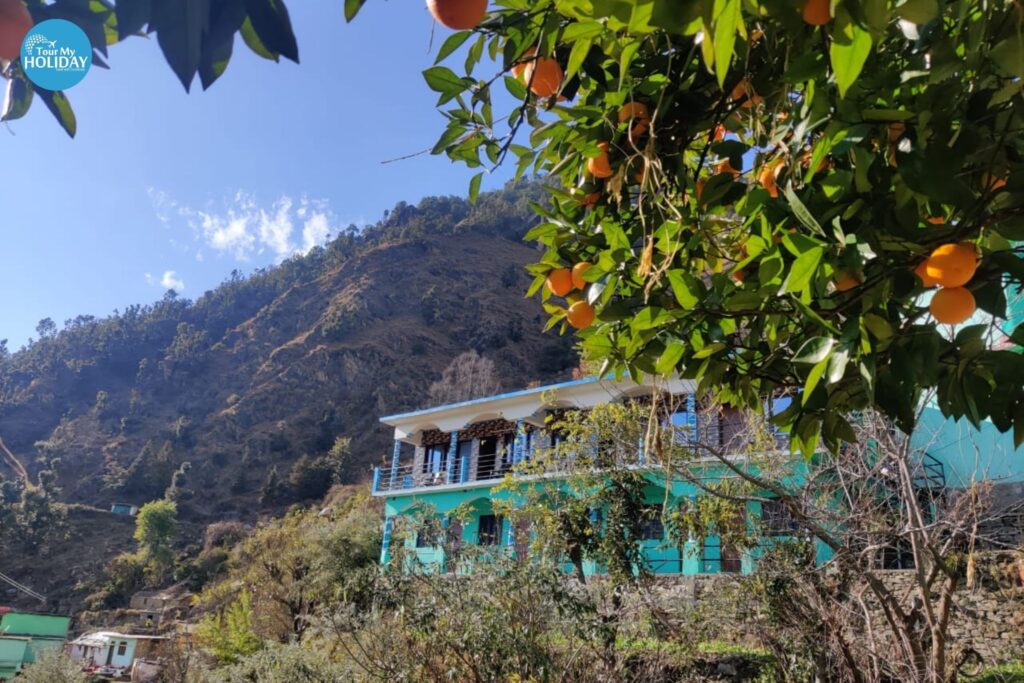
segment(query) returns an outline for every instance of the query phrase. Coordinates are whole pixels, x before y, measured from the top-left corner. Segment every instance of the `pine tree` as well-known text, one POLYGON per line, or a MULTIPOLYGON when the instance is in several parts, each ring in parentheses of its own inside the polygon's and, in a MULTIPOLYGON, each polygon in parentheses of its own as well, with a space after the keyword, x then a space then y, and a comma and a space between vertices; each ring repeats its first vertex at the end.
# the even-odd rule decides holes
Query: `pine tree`
POLYGON ((264 506, 272 505, 277 503, 282 499, 283 487, 276 464, 269 471, 265 482, 261 490, 260 500, 260 504, 264 506))

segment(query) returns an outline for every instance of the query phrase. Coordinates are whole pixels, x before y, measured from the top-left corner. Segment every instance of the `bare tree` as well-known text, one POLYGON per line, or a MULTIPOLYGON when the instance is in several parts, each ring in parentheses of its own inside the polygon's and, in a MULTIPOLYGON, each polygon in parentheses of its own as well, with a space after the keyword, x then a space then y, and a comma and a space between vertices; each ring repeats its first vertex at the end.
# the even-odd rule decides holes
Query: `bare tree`
POLYGON ((443 372, 441 378, 430 386, 428 392, 430 405, 443 405, 494 394, 500 391, 500 384, 493 361, 480 355, 474 350, 469 350, 455 357, 443 372))

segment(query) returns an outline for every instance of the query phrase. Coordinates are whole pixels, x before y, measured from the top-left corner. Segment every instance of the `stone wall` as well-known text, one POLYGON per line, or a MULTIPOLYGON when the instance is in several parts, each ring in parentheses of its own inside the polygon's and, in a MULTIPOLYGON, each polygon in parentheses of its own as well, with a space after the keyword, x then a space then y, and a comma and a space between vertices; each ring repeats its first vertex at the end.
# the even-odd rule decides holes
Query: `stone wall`
MULTIPOLYGON (((1024 559, 1019 551, 981 554, 973 573, 973 586, 961 586, 956 596, 949 632, 954 647, 974 647, 988 664, 1024 660, 1024 559)), ((743 586, 743 576, 717 575, 677 576, 662 575, 654 579, 648 589, 631 597, 639 613, 654 614, 653 621, 657 623, 659 613, 675 629, 703 629, 702 638, 752 642, 758 607, 743 586)), ((878 574, 908 606, 915 596, 913 570, 886 570, 878 574)), ((891 642, 882 613, 867 599, 873 630, 880 642, 891 642)), ((647 629, 652 624, 646 623, 641 626, 647 629)))

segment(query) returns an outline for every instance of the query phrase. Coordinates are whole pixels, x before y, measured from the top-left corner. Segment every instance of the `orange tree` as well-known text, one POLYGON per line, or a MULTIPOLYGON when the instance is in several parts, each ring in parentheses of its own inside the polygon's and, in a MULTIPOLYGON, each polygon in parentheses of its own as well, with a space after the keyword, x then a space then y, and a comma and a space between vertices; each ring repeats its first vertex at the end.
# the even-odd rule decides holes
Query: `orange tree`
POLYGON ((1015 3, 930 0, 813 0, 805 6, 791 0, 501 0, 473 32, 455 32, 440 46, 439 63, 469 40, 468 59, 458 72, 438 64, 424 73, 449 123, 434 150, 471 166, 498 166, 511 154, 521 175, 529 170, 552 177, 550 204, 535 207, 542 220, 527 236, 544 246, 531 293, 541 292, 553 327, 567 317, 588 353, 615 373, 681 373, 726 402, 758 407, 767 395, 787 390, 799 398, 775 422, 791 430, 795 449, 810 453, 822 439, 831 448, 854 438, 848 415, 875 406, 909 431, 919 404, 931 388, 943 413, 979 424, 984 418, 1024 440, 1024 326, 1002 332, 1008 297, 1024 280, 1022 249, 1013 242, 1024 238, 1020 75, 1024 72, 1021 8, 1015 3), (491 112, 493 87, 505 88, 517 102, 505 118, 491 112), (586 262, 579 287, 565 293, 563 269, 586 262), (596 310, 596 320, 578 326, 571 315, 581 299, 596 310), (471 74, 475 65, 498 65, 498 77, 481 80, 471 74), (965 322, 978 307, 984 322, 954 330, 940 323, 965 322))
MULTIPOLYGON (((791 431, 793 447, 804 452, 854 439, 848 415, 875 406, 909 432, 917 406, 931 389, 944 415, 986 420, 1024 440, 1024 327, 1006 327, 1008 293, 1016 294, 1024 278, 1024 241, 1021 91, 1024 60, 1021 7, 1004 0, 678 0, 497 0, 486 15, 481 0, 430 0, 430 11, 452 26, 474 26, 449 34, 424 76, 448 122, 433 152, 484 170, 514 161, 518 176, 528 172, 550 177, 551 202, 535 208, 542 219, 527 237, 545 247, 530 294, 540 292, 552 326, 575 327, 588 354, 614 373, 680 373, 727 403, 758 407, 766 395, 787 391, 799 397, 774 421, 791 431), (945 324, 963 322, 978 308, 982 322, 955 330, 945 324), (466 58, 454 69, 442 64, 457 54, 466 58)), ((154 31, 169 64, 187 88, 197 73, 205 88, 226 68, 236 32, 258 55, 299 59, 283 0, 121 0, 112 6, 103 0, 30 1, 34 20, 67 13, 85 26, 98 53, 130 34, 154 31)), ((11 63, 5 119, 23 114, 32 93, 11 63)), ((47 93, 46 102, 68 128, 69 108, 47 93)), ((345 18, 353 19, 364 0, 344 0, 345 18)), ((483 170, 470 183, 471 199, 479 190, 483 170)))

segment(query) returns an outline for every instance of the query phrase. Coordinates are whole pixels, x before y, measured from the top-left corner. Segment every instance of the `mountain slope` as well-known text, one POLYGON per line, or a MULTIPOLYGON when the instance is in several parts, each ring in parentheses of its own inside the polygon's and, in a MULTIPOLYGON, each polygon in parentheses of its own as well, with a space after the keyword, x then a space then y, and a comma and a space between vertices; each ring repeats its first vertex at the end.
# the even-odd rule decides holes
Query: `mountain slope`
MULTIPOLYGON (((570 340, 541 332, 545 317, 537 302, 522 297, 530 279, 521 267, 537 257, 520 239, 531 221, 527 203, 540 189, 529 186, 484 195, 476 207, 456 198, 428 198, 415 207, 400 203, 381 223, 360 233, 350 229, 324 248, 245 278, 237 274, 193 303, 170 296, 152 306, 136 307, 104 319, 79 318, 14 354, 0 354, 0 436, 33 475, 56 459, 63 500, 107 509, 113 500, 139 504, 159 495, 181 463, 190 462, 180 506, 184 518, 194 524, 235 517, 251 519, 261 510, 259 491, 270 468, 277 467, 283 477, 300 456, 324 453, 339 435, 352 437, 353 457, 345 478, 362 481, 390 448, 390 434, 376 422, 380 415, 424 406, 427 389, 453 357, 472 347, 495 363, 504 388, 565 377, 576 362, 570 340)), ((16 476, 9 465, 0 462, 0 475, 16 476)))

